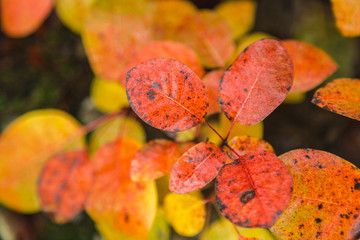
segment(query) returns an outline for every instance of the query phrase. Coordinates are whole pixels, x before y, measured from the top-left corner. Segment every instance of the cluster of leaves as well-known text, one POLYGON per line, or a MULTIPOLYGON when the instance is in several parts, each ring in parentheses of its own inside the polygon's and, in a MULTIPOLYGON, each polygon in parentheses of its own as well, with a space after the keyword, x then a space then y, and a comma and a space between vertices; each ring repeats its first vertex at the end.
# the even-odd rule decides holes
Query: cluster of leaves
MULTIPOLYGON (((296 101, 303 99, 304 93, 318 86, 338 68, 329 55, 312 45, 294 40, 279 41, 262 32, 244 36, 252 27, 256 5, 253 1, 223 2, 212 11, 198 9, 188 1, 110 0, 57 0, 55 4, 58 15, 71 30, 81 34, 90 63, 96 76, 91 87, 91 96, 96 106, 103 112, 117 111, 130 105, 136 114, 149 125, 167 132, 175 140, 156 139, 147 143, 143 128, 137 121, 122 113, 111 113, 83 127, 68 114, 58 110, 38 110, 24 114, 8 126, 0 136, 0 190, 0 202, 9 208, 23 213, 46 212, 57 223, 69 222, 84 208, 95 222, 98 230, 107 239, 169 239, 169 223, 177 233, 184 236, 194 236, 201 232, 210 216, 204 206, 214 198, 204 199, 202 189, 214 182, 214 197, 222 217, 204 229, 200 239, 234 239, 240 236, 244 238, 272 239, 276 236, 281 239, 353 239, 358 237, 360 207, 357 201, 360 190, 360 171, 345 160, 326 152, 309 149, 299 149, 277 156, 270 144, 262 140, 262 121, 284 101, 296 101), (219 114, 220 122, 205 121, 207 115, 219 114), (87 145, 83 135, 94 130, 87 145), (22 151, 15 151, 21 145, 22 151)), ((50 12, 54 2, 50 1, 2 0, 2 30, 11 37, 22 37, 34 32, 50 12)), ((321 88, 314 95, 313 104, 360 121, 360 79, 337 79, 321 88)), ((359 4, 355 1, 334 1, 332 2, 339 29, 345 36, 354 36, 360 33, 358 20, 357 7, 348 8, 346 4, 359 4)))

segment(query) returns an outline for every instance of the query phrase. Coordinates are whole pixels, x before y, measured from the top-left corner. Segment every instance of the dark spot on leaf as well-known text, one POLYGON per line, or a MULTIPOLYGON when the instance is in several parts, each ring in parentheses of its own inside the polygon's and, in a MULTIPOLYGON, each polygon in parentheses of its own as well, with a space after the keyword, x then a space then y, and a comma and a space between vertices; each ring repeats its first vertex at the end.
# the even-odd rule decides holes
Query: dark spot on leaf
POLYGON ((323 221, 319 218, 316 218, 315 221, 317 223, 319 223, 323 221))
POLYGON ((299 163, 298 162, 295 158, 294 163, 295 164, 299 163))
POLYGON ((124 218, 125 222, 128 222, 129 220, 129 216, 127 212, 126 211, 124 218))
POLYGON ((255 197, 255 191, 253 190, 249 190, 245 192, 241 195, 240 200, 243 204, 246 204, 247 203, 255 197))
POLYGON ((246 47, 243 51, 244 54, 248 49, 248 47, 246 47))
POLYGON ((249 89, 245 88, 243 89, 246 94, 248 91, 248 90, 249 89))
POLYGON ((316 238, 319 238, 322 232, 317 232, 316 234, 316 238))
POLYGON ((310 156, 309 155, 305 155, 305 158, 310 159, 310 156))
POLYGON ((151 101, 155 99, 155 97, 156 93, 152 90, 150 89, 147 93, 148 98, 149 96, 149 100, 151 100, 151 101))
POLYGON ((323 207, 323 205, 321 204, 318 205, 318 210, 321 210, 323 207))
POLYGON ((356 190, 360 189, 360 183, 356 183, 354 186, 355 191, 356 190))
POLYGON ((352 216, 354 217, 352 218, 357 219, 358 217, 358 215, 356 214, 352 216))
POLYGON ((285 89, 288 91, 290 91, 291 87, 290 85, 288 88, 285 89))
POLYGON ((349 219, 350 217, 346 214, 340 214, 340 217, 343 218, 349 219))
POLYGON ((304 224, 300 224, 302 225, 299 225, 299 229, 300 229, 304 228, 304 224))
POLYGON ((343 237, 344 233, 343 230, 342 232, 341 230, 340 235, 342 235, 343 237))

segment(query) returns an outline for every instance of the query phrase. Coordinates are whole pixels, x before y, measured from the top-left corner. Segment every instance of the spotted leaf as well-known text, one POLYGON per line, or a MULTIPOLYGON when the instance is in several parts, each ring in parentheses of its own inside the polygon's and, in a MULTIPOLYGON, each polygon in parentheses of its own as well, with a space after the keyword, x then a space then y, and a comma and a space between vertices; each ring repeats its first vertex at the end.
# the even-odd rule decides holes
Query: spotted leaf
POLYGON ((290 92, 303 92, 308 91, 312 89, 324 81, 324 80, 337 70, 337 65, 334 61, 330 56, 320 49, 310 44, 304 42, 293 40, 286 40, 282 42, 284 46, 287 50, 292 59, 294 66, 294 80, 290 92))
POLYGON ((225 152, 214 144, 209 142, 201 142, 188 150, 183 156, 178 159, 173 168, 171 172, 170 180, 169 185, 170 190, 175 193, 186 193, 194 191, 202 188, 203 187, 216 177, 219 171, 224 164, 231 161, 227 156, 225 152))
POLYGON ((349 79, 343 78, 341 79, 337 79, 329 83, 316 91, 313 97, 312 102, 318 106, 325 109, 347 117, 358 120, 360 121, 360 79, 349 79))
POLYGON ((220 83, 219 96, 220 107, 230 121, 235 121, 245 125, 251 125, 260 122, 271 113, 274 109, 278 107, 285 98, 291 86, 293 79, 293 66, 289 55, 286 50, 279 41, 271 39, 264 39, 255 42, 243 51, 234 62, 226 71, 220 83))
POLYGON ((208 98, 205 86, 192 70, 183 64, 171 59, 161 58, 157 59, 152 59, 136 66, 128 73, 126 87, 128 99, 131 106, 138 116, 151 126, 167 131, 180 131, 188 129, 204 121, 207 112, 208 104, 208 98))
POLYGON ((38 181, 38 191, 41 202, 42 209, 57 223, 64 223, 73 219, 75 215, 79 213, 83 208, 88 195, 93 183, 93 170, 92 165, 87 156, 87 152, 83 151, 69 151, 55 155, 55 156, 48 160, 43 169, 38 181))
POLYGON ((339 157, 327 152, 309 149, 298 149, 286 153, 280 156, 280 157, 290 169, 294 182, 294 190, 290 205, 283 213, 281 217, 271 229, 275 234, 284 239, 304 239, 330 239, 334 240, 353 239, 356 234, 356 224, 359 220, 360 212, 360 206, 359 202, 360 194, 360 171, 355 166, 339 157))
POLYGON ((217 200, 221 213, 232 222, 242 227, 249 227, 268 228, 273 225, 290 202, 293 183, 291 175, 285 164, 271 152, 257 151, 242 156, 236 161, 224 166, 219 173, 215 182, 217 200))

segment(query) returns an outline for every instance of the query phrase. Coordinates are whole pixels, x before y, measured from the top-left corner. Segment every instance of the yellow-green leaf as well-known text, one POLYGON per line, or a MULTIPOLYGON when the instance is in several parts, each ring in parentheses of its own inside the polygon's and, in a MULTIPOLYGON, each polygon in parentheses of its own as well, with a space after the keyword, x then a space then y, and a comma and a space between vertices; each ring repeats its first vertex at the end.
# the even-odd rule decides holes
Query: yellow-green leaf
POLYGON ((180 194, 170 193, 165 197, 164 204, 165 215, 167 220, 177 233, 184 236, 194 236, 199 233, 202 229, 205 223, 205 206, 203 202, 203 196, 198 192, 188 194, 180 194))
POLYGON ((37 180, 40 174, 41 169, 48 158, 68 145, 67 149, 78 150, 84 148, 84 138, 74 140, 76 133, 81 134, 81 132, 77 132, 81 125, 71 116, 65 112, 59 110, 47 109, 45 110, 37 110, 26 113, 13 121, 3 132, 0 137, 0 203, 13 210, 26 213, 32 213, 40 210, 40 204, 37 192, 37 180))
POLYGON ((148 235, 148 240, 169 240, 170 238, 170 228, 166 220, 164 211, 162 208, 158 208, 156 216, 151 229, 148 235))

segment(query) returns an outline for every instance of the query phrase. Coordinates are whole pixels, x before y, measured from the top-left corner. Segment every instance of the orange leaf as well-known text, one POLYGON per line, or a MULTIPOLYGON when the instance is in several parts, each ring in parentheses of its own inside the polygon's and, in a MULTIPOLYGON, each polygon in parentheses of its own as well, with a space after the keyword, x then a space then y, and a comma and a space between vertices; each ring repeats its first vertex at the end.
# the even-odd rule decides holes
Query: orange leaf
POLYGON ((223 150, 212 143, 206 142, 201 142, 188 150, 183 156, 178 159, 173 168, 171 172, 169 186, 170 190, 175 193, 188 193, 200 189, 206 185, 216 177, 219 171, 224 164, 231 161, 223 150))
POLYGON ((334 80, 316 91, 313 97, 312 102, 318 106, 325 109, 350 118, 355 119, 360 121, 360 79, 349 79, 343 78, 334 80))
POLYGON ((178 157, 178 144, 174 142, 164 139, 156 139, 149 142, 140 149, 136 154, 134 158, 131 163, 131 177, 133 181, 147 181, 156 179, 161 177, 166 174, 170 173, 172 168, 178 157))
POLYGON ((334 61, 330 56, 320 49, 310 44, 304 42, 293 40, 286 40, 282 41, 283 45, 287 50, 292 59, 294 66, 294 80, 290 92, 303 92, 308 91, 312 89, 324 81, 324 80, 337 70, 337 65, 334 61))
POLYGON ((286 50, 279 41, 271 39, 264 39, 255 42, 243 51, 231 66, 226 71, 220 83, 219 96, 219 102, 221 108, 229 120, 239 122, 240 124, 251 125, 260 122, 270 114, 274 109, 278 107, 285 98, 291 86, 293 79, 293 67, 291 59, 286 50))
POLYGON ((152 42, 148 44, 139 50, 131 60, 129 64, 125 67, 123 72, 124 76, 121 77, 122 83, 125 86, 126 75, 129 70, 139 64, 147 60, 154 58, 170 58, 182 63, 190 68, 199 77, 204 76, 204 71, 198 58, 197 54, 190 48, 182 43, 170 41, 155 41, 157 42, 152 42))
POLYGON ((73 219, 75 215, 79 213, 83 208, 86 199, 93 183, 93 169, 91 163, 88 159, 85 149, 80 151, 70 151, 58 154, 48 160, 43 169, 38 181, 38 191, 43 211, 50 215, 56 223, 64 223, 73 219))
POLYGON ((208 115, 209 115, 220 112, 220 107, 218 101, 218 96, 219 86, 221 79, 225 72, 224 70, 215 70, 207 73, 203 78, 203 80, 208 92, 209 102, 209 106, 208 115))
POLYGON ((333 240, 354 239, 351 235, 350 231, 354 224, 359 221, 360 211, 360 171, 352 164, 330 153, 322 151, 309 149, 297 149, 281 155, 280 157, 290 169, 294 182, 294 190, 292 199, 290 204, 278 221, 271 229, 275 234, 284 239, 329 239, 333 240))
POLYGON ((232 32, 226 21, 219 15, 216 12, 208 10, 203 10, 185 18, 179 27, 176 33, 176 39, 190 46, 197 52, 202 63, 206 68, 224 67, 227 59, 231 57, 235 49, 233 39, 232 32))
POLYGON ((274 150, 273 148, 269 143, 264 140, 253 137, 245 136, 236 136, 229 141, 229 146, 233 148, 236 152, 238 155, 242 156, 250 152, 260 150, 264 151, 273 152, 274 154, 274 150))
POLYGON ((0 2, 1 6, 1 27, 3 32, 10 37, 14 37, 18 38, 25 37, 30 34, 36 31, 48 16, 52 9, 54 1, 52 0, 3 0, 0 2))
POLYGON ((154 182, 133 182, 130 178, 130 163, 141 146, 135 140, 123 138, 103 146, 96 152, 93 158, 93 163, 95 170, 95 183, 86 204, 86 210, 95 222, 98 229, 103 236, 109 240, 122 239, 126 237, 131 237, 137 239, 144 239, 151 228, 156 212, 156 202, 157 204, 156 190, 154 182))
POLYGON ((208 99, 205 86, 192 70, 186 66, 172 59, 158 58, 160 59, 152 59, 136 66, 128 73, 126 89, 130 105, 140 118, 150 125, 165 131, 182 131, 190 128, 204 121, 208 106, 208 99))
POLYGON ((110 81, 117 80, 124 83, 124 79, 120 79, 123 69, 128 63, 136 51, 142 47, 152 39, 151 26, 152 9, 149 3, 145 0, 123 0, 121 1, 113 0, 107 1, 98 1, 89 8, 82 35, 84 46, 92 68, 95 74, 100 77, 110 81))
POLYGON ((268 228, 273 225, 290 202, 293 183, 290 172, 284 163, 271 152, 257 151, 240 157, 239 160, 224 166, 219 173, 215 182, 217 200, 221 213, 232 222, 243 227, 251 227, 268 228))
POLYGON ((359 36, 360 34, 360 2, 357 0, 331 0, 333 12, 334 12, 336 23, 336 25, 340 31, 343 36, 352 37, 359 36))

